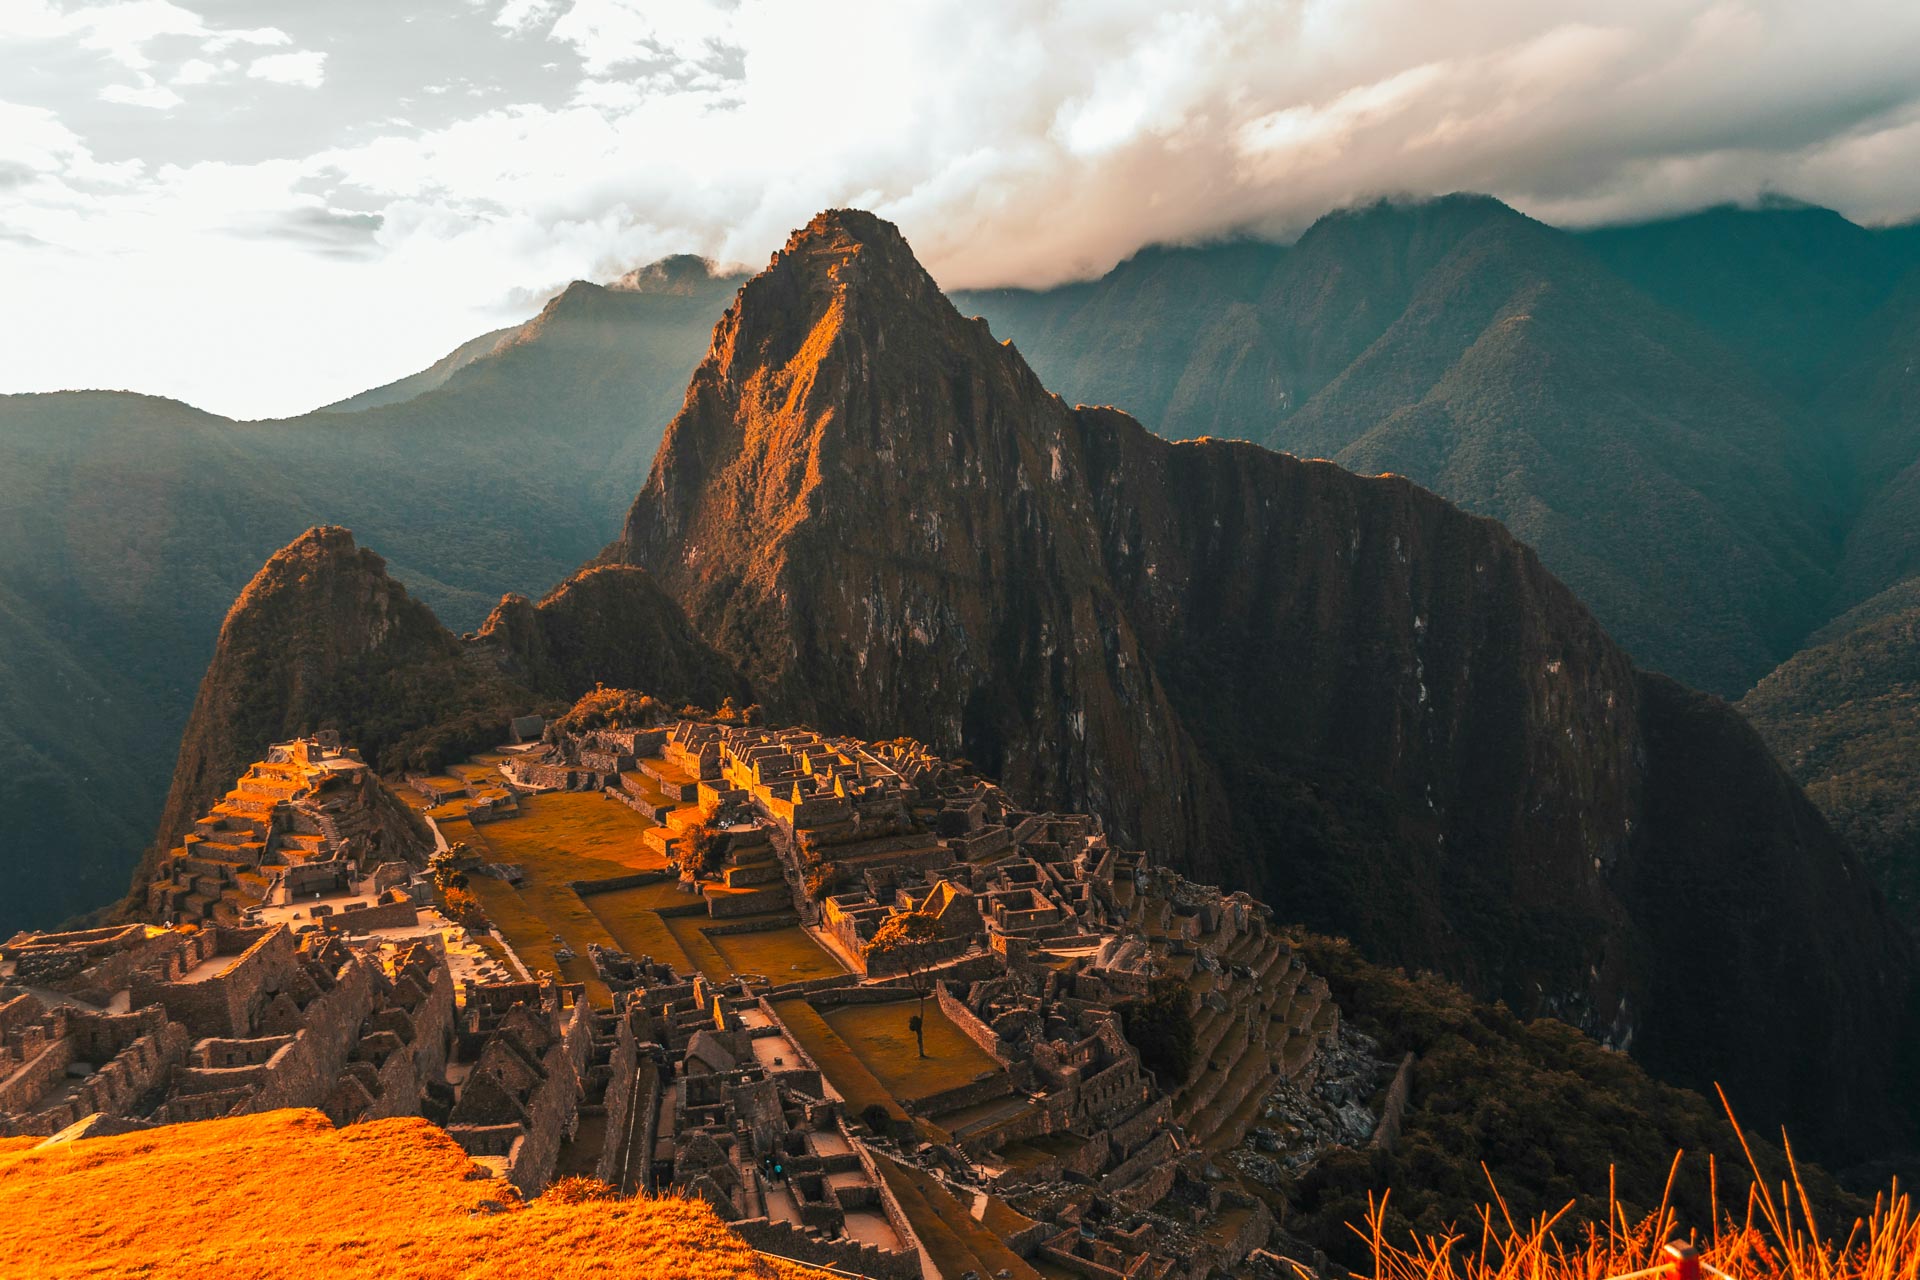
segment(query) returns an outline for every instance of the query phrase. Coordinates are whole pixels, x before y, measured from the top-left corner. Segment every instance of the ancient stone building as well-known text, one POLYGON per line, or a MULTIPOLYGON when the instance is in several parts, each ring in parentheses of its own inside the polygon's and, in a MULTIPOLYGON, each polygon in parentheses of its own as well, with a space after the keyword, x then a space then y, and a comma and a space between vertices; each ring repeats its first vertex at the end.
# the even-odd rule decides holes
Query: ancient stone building
POLYGON ((452 1035, 453 985, 444 959, 425 943, 353 946, 321 929, 297 936, 283 925, 246 928, 152 929, 21 935, 0 948, 0 985, 0 993, 14 993, 0 1005, 0 1063, 14 1068, 0 1092, 0 1133, 49 1135, 96 1113, 128 1128, 173 1123, 294 1106, 318 1107, 339 1123, 419 1112, 427 1087, 442 1078, 452 1035))
POLYGON ((428 850, 355 750, 341 746, 335 734, 325 733, 274 745, 194 827, 164 861, 146 893, 146 912, 154 921, 238 924, 253 905, 284 903, 338 890, 387 862, 418 863, 428 850))

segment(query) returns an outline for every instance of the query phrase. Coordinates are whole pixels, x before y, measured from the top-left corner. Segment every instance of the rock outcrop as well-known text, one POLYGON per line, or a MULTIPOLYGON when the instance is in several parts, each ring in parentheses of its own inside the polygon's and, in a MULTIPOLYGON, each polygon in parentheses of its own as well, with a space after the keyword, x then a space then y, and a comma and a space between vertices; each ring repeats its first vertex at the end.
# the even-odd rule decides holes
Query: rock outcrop
POLYGON ((971 761, 1033 801, 1106 814, 1121 839, 1154 847, 1184 871, 1247 889, 1391 962, 1436 967, 1529 1013, 1556 1013, 1666 1064, 1683 1084, 1722 1083, 1753 1120, 1782 1120, 1836 1152, 1869 1144, 1885 1112, 1908 958, 1859 868, 1727 707, 1641 676, 1578 601, 1507 531, 1395 477, 1368 479, 1236 443, 1159 441, 1119 411, 1071 407, 1047 392, 1017 353, 951 307, 893 227, 863 212, 833 211, 798 232, 725 314, 621 536, 601 561, 648 568, 706 641, 735 661, 772 713, 858 734, 910 733, 971 761), (1800 1029, 1828 1023, 1835 992, 1846 992, 1844 1039, 1811 1051, 1800 1029), (1682 963, 1705 954, 1747 957, 1732 966, 1682 963))
POLYGON ((711 708, 730 698, 743 707, 750 699, 750 688, 729 662, 695 635, 675 602, 642 570, 625 565, 587 568, 553 590, 536 605, 522 595, 504 597, 475 638, 475 648, 491 657, 506 673, 539 693, 570 701, 597 685, 654 691, 711 708))

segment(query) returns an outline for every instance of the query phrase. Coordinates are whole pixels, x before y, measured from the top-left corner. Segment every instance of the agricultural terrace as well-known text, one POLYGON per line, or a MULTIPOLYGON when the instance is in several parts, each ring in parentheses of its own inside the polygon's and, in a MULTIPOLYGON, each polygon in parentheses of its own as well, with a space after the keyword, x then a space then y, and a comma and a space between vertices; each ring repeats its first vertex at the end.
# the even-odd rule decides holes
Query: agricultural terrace
MULTIPOLYGON (((975 1219, 971 1205, 963 1204, 952 1191, 919 1168, 904 1165, 882 1155, 875 1163, 943 1276, 1008 1275, 1018 1280, 1037 1280, 1039 1273, 1027 1262, 1014 1254, 989 1222, 975 1219)), ((990 1207, 1000 1206, 994 1221, 1011 1232, 1032 1224, 993 1197, 982 1192, 990 1207)))
POLYGON ((849 1113, 856 1116, 877 1103, 897 1119, 905 1118, 904 1103, 965 1084, 999 1068, 997 1062, 957 1030, 933 1001, 926 1005, 927 1059, 918 1058, 914 1035, 907 1024, 915 1009, 915 1001, 835 1007, 822 1012, 801 997, 778 1002, 774 1007, 789 1031, 846 1101, 849 1113))
POLYGON ((847 971, 804 930, 792 922, 746 932, 718 932, 792 917, 753 916, 718 922, 706 914, 706 898, 682 892, 672 877, 655 883, 585 895, 584 904, 621 949, 636 957, 649 956, 690 976, 695 970, 720 983, 735 974, 761 974, 776 984, 840 975, 847 971))
MULTIPOLYGON (((972 1082, 1001 1068, 998 1063, 955 1027, 934 1001, 925 1002, 926 1059, 918 1056, 916 1037, 907 1023, 916 1011, 916 1001, 879 1004, 849 1005, 826 1009, 821 1016, 843 1042, 853 1047, 864 1065, 898 1100, 911 1101, 972 1082)), ((825 1063, 819 1065, 831 1074, 825 1063)))

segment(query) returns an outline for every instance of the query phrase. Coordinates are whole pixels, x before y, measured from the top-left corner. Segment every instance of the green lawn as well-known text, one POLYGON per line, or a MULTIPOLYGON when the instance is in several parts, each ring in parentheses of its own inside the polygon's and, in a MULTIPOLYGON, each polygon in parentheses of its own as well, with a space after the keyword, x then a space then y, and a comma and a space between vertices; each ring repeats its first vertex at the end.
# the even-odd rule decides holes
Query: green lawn
POLYGON ((957 1030, 933 1000, 925 1002, 927 1058, 918 1057, 916 1039, 907 1022, 917 1009, 914 1001, 833 1007, 822 1015, 827 1024, 859 1055, 864 1065, 897 1098, 907 1102, 971 1082, 984 1073, 999 1069, 995 1060, 957 1030))

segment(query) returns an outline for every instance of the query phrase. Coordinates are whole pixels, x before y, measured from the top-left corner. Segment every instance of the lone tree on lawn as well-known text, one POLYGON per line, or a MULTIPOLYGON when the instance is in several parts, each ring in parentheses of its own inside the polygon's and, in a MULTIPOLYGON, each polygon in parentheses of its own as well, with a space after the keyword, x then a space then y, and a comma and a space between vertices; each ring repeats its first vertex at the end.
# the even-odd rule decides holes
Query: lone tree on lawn
POLYGON ((898 964, 918 999, 917 1013, 910 1019, 909 1026, 916 1036, 919 1058, 926 1058, 924 1043, 924 1001, 932 992, 934 979, 932 971, 940 958, 938 945, 941 941, 937 917, 928 912, 899 912, 886 920, 862 950, 870 968, 876 958, 888 958, 898 964))

